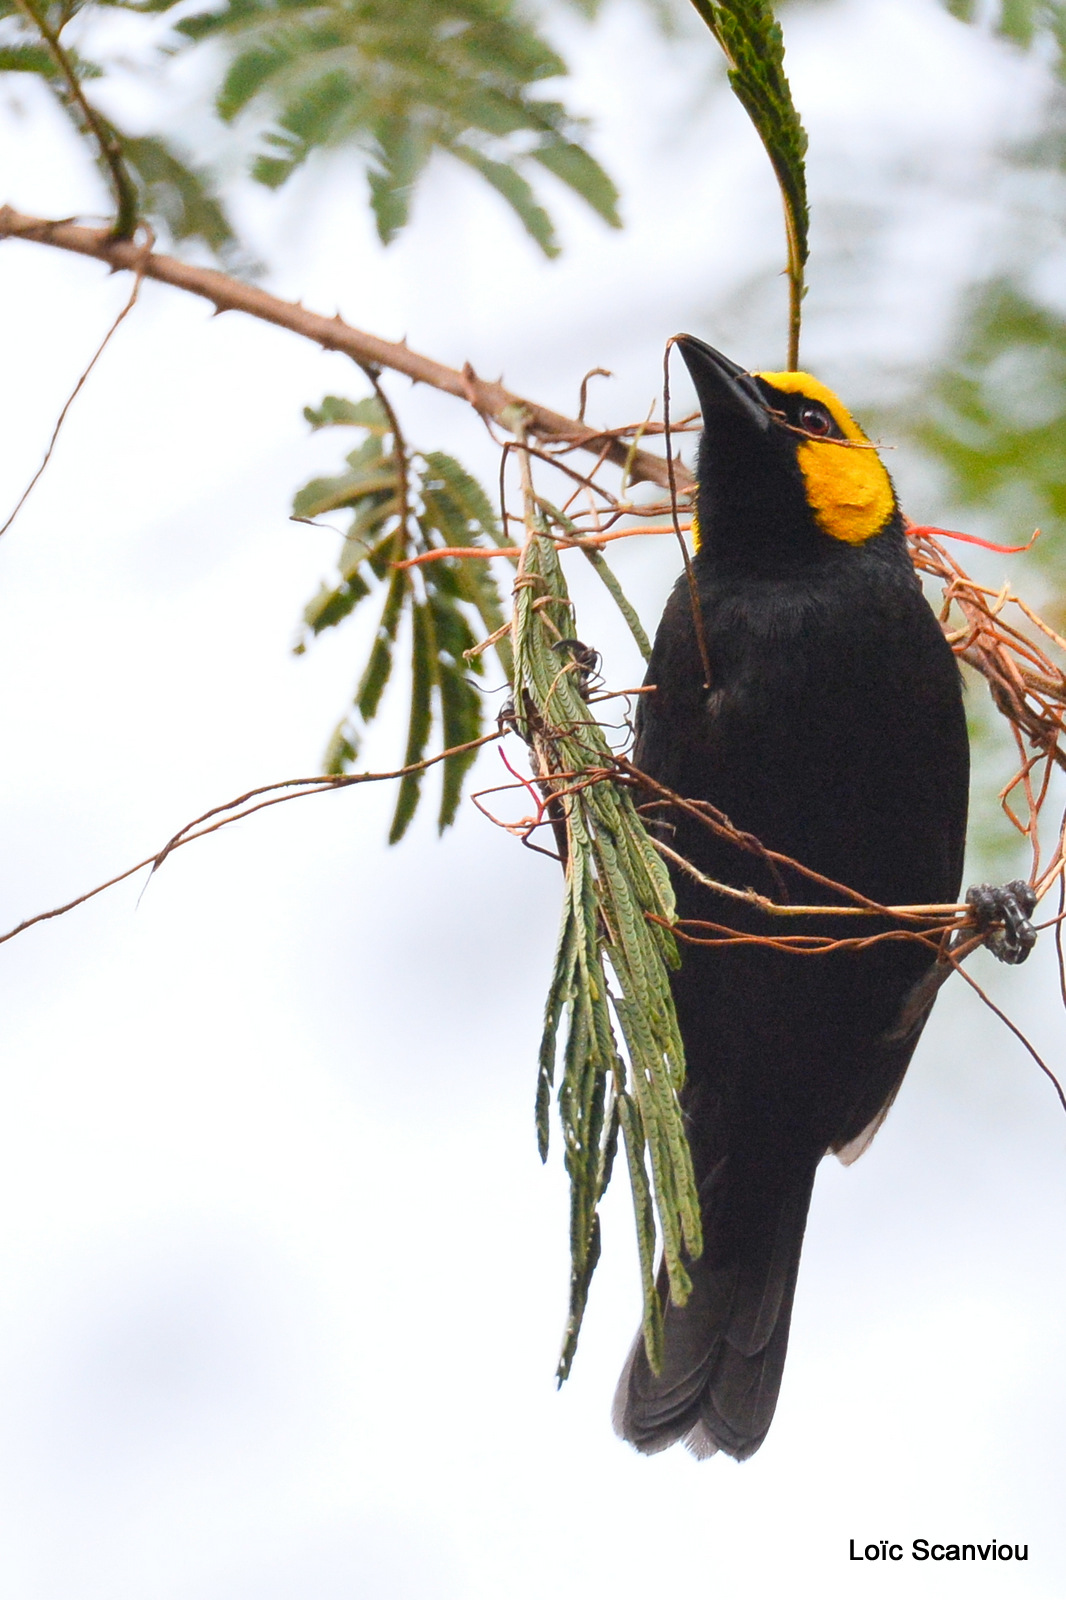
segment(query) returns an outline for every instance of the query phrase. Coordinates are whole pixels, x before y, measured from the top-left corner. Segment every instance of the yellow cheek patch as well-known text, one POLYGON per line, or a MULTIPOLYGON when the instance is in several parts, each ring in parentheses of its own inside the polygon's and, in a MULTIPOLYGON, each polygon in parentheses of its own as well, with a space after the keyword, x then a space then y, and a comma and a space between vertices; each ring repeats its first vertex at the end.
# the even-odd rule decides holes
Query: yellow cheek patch
POLYGON ((805 481, 808 502, 822 531, 842 541, 855 544, 864 542, 882 530, 893 513, 895 500, 888 475, 874 449, 856 449, 828 441, 805 441, 798 447, 797 458, 805 481))
POLYGON ((694 551, 698 552, 701 544, 701 536, 698 515, 694 510, 692 517, 691 524, 691 534, 694 551))
POLYGON ((797 459, 804 477, 808 501, 821 531, 844 542, 859 544, 881 532, 895 508, 895 498, 889 476, 875 449, 835 394, 811 375, 799 371, 752 374, 783 394, 799 394, 825 407, 851 445, 829 439, 806 439, 798 444, 797 459))

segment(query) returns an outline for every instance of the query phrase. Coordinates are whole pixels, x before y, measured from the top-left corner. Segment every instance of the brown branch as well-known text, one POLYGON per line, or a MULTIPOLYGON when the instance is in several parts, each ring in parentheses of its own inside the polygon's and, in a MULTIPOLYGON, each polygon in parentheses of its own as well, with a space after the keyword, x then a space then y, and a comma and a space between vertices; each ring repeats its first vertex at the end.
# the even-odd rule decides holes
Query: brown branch
MULTIPOLYGON (((652 452, 632 449, 622 440, 514 394, 499 383, 480 379, 469 366, 460 372, 409 349, 405 342, 389 342, 351 326, 338 316, 328 318, 216 270, 197 266, 155 251, 146 255, 131 242, 115 239, 107 229, 90 228, 68 220, 51 221, 19 213, 9 205, 0 207, 0 239, 13 238, 46 245, 102 261, 115 270, 143 270, 143 275, 211 301, 218 312, 236 310, 304 337, 327 349, 344 353, 360 365, 393 370, 470 403, 480 414, 515 432, 517 424, 538 439, 591 451, 629 469, 629 479, 670 487, 666 461, 652 452)), ((690 488, 692 476, 675 462, 674 473, 679 488, 690 488)))

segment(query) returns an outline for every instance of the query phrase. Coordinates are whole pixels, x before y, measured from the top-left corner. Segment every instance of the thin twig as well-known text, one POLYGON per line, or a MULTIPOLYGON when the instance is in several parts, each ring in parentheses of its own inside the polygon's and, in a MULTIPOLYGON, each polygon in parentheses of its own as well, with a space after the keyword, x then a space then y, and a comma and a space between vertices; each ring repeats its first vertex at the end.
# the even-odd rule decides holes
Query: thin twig
MULTIPOLYGON (((702 873, 690 862, 660 840, 652 837, 651 842, 658 852, 678 866, 695 881, 718 894, 750 905, 769 914, 787 917, 798 916, 886 916, 911 919, 928 918, 940 920, 950 919, 950 928, 966 926, 960 919, 972 914, 967 904, 927 904, 884 906, 869 901, 855 905, 799 905, 778 903, 752 889, 742 889, 711 879, 702 873)), ((800 867, 800 863, 774 852, 769 852, 779 864, 800 867)), ((858 892, 844 889, 843 885, 832 884, 834 888, 853 894, 858 892)), ((828 886, 831 880, 821 879, 828 886)))
POLYGON ((986 1005, 1021 1043, 1040 1069, 1053 1084, 1063 1110, 1066 1111, 1066 1095, 1059 1080, 1024 1034, 991 999, 981 986, 961 964, 957 957, 949 952, 949 958, 955 968, 986 1005))
POLYGON ((212 808, 186 824, 158 851, 103 883, 62 905, 30 917, 0 936, 1 945, 38 923, 63 915, 148 866, 154 873, 176 849, 267 807, 304 796, 355 786, 363 783, 395 780, 421 772, 442 761, 499 740, 505 734, 498 730, 438 753, 421 761, 387 772, 315 776, 282 781, 257 787, 230 801, 212 808), (274 796, 260 801, 259 796, 274 796))
POLYGON ((87 366, 82 373, 62 409, 56 422, 42 461, 7 519, 0 528, 0 538, 11 527, 35 487, 47 468, 68 413, 71 407, 119 326, 132 310, 138 298, 144 274, 138 270, 135 276, 133 287, 125 306, 121 309, 87 366))
MULTIPOLYGON (((506 556, 517 561, 521 547, 515 546, 490 549, 479 547, 439 547, 391 565, 399 571, 447 558, 466 559, 493 559, 506 556)), ((671 527, 654 526, 618 530, 574 538, 549 533, 560 549, 599 549, 606 544, 631 537, 673 535, 676 531, 671 527)))

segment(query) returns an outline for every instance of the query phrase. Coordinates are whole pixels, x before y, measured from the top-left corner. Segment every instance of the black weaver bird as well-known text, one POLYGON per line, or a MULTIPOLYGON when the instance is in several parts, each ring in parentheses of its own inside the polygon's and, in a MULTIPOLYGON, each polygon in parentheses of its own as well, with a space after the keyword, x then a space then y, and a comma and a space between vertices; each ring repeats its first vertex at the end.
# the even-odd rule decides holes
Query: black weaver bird
MULTIPOLYGON (((765 846, 885 906, 956 902, 962 878, 969 758, 959 669, 915 574, 893 485, 875 449, 834 394, 805 372, 749 374, 694 337, 676 340, 696 387, 703 417, 693 568, 699 599, 698 618, 684 577, 673 591, 659 628, 637 717, 636 767, 682 797, 708 801, 765 846)), ((656 1375, 638 1337, 622 1375, 615 1404, 615 1429, 641 1451, 652 1453, 683 1439, 693 1454, 749 1457, 767 1436, 781 1381, 802 1241, 816 1166, 829 1150, 850 1162, 866 1147, 893 1101, 945 973, 928 946, 908 939, 879 942, 862 951, 796 954, 750 944, 684 945, 673 989, 688 1065, 682 1101, 700 1198, 705 1243, 686 1306, 670 1305, 663 1272, 664 1360, 656 1375)), ((845 898, 720 838, 692 817, 659 803, 645 813, 673 852, 711 879, 799 905, 847 904, 845 898)), ((780 918, 714 892, 674 866, 678 917, 752 934, 867 935, 893 925, 881 919, 780 918)), ((1025 885, 1014 885, 1022 905, 1006 891, 985 891, 984 914, 1028 929, 1025 885)))

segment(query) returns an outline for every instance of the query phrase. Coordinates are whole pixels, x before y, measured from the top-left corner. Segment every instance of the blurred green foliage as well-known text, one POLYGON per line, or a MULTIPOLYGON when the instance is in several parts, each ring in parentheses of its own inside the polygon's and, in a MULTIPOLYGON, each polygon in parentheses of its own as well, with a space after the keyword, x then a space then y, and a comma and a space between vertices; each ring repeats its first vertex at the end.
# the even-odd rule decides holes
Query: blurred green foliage
MULTIPOLYGON (((213 179, 189 160, 170 131, 135 137, 102 117, 90 100, 88 117, 69 85, 107 77, 107 57, 88 54, 93 21, 116 9, 143 17, 145 52, 138 69, 156 73, 177 50, 201 49, 215 85, 214 106, 223 124, 236 123, 246 113, 265 122, 251 169, 257 182, 277 188, 316 152, 344 149, 365 169, 379 237, 389 243, 409 220, 413 195, 435 152, 461 161, 504 199, 543 252, 558 254, 556 229, 530 175, 548 172, 613 226, 620 226, 616 185, 584 145, 585 126, 560 100, 543 97, 542 86, 567 74, 566 62, 548 42, 536 13, 513 0, 259 0, 239 0, 178 18, 169 39, 160 39, 155 13, 172 12, 180 0, 0 0, 0 71, 35 75, 48 85, 85 139, 116 194, 116 212, 127 215, 126 191, 135 196, 140 215, 178 240, 197 238, 216 253, 231 251, 236 243, 213 179), (115 159, 109 161, 100 146, 113 142, 115 159)), ((575 8, 591 17, 598 8, 594 0, 574 0, 575 8)), ((122 70, 138 68, 127 52, 122 70)))
POLYGON ((1057 70, 1061 76, 1066 72, 1066 9, 1060 0, 992 0, 990 5, 987 0, 943 0, 947 10, 959 20, 990 26, 996 34, 1026 49, 1038 45, 1047 47, 1055 54, 1057 70))
POLYGON ((110 8, 104 4, 92 8, 75 0, 47 4, 42 0, 0 0, 0 73, 30 75, 43 81, 92 153, 93 159, 115 194, 116 218, 124 235, 130 234, 139 216, 159 224, 173 241, 198 239, 216 255, 228 260, 236 256, 239 243, 212 178, 195 163, 169 133, 135 136, 123 132, 92 103, 91 92, 80 95, 74 90, 107 76, 105 66, 62 37, 75 18, 110 8))
POLYGON ((1046 537, 1034 547, 1034 556, 1061 563, 1061 536, 1066 530, 1066 321, 1030 298, 1009 280, 997 279, 972 291, 963 309, 958 338, 947 359, 932 372, 910 428, 912 438, 944 468, 950 495, 959 505, 993 511, 1000 530, 1014 534, 1010 542, 1023 543, 1034 525, 1041 527, 1046 537))
POLYGON ((268 106, 273 116, 252 170, 258 182, 277 188, 316 150, 346 147, 366 164, 371 204, 381 240, 388 243, 408 221, 414 189, 435 152, 445 152, 474 170, 509 204, 540 248, 549 256, 558 252, 552 221, 526 175, 538 165, 554 175, 614 226, 619 226, 616 186, 580 142, 581 126, 559 101, 545 99, 532 91, 566 73, 566 65, 526 14, 506 0, 333 0, 229 0, 224 7, 181 19, 176 30, 192 43, 215 39, 224 46, 229 62, 216 102, 220 116, 229 122, 251 106, 268 106))

